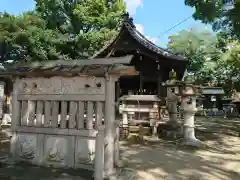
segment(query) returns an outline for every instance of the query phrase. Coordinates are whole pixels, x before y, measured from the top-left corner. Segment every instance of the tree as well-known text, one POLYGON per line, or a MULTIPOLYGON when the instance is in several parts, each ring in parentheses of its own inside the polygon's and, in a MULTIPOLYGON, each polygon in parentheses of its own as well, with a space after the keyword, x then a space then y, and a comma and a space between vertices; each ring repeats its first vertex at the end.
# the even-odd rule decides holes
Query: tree
POLYGON ((5 13, 0 13, 0 54, 1 62, 5 63, 12 59, 14 62, 21 61, 38 61, 60 59, 72 59, 89 57, 101 48, 112 36, 116 34, 118 25, 121 21, 126 8, 123 0, 80 0, 76 1, 70 0, 36 0, 36 8, 31 12, 26 12, 21 15, 15 16, 5 13))
POLYGON ((231 41, 227 44, 227 48, 228 50, 222 55, 221 62, 222 66, 224 66, 226 70, 225 70, 228 75, 230 78, 234 76, 239 76, 240 68, 240 42, 235 40, 236 41, 231 41))
POLYGON ((126 11, 126 7, 123 0, 80 0, 76 1, 70 0, 37 0, 36 3, 36 10, 37 14, 41 17, 47 22, 47 26, 51 29, 57 29, 64 34, 68 34, 71 40, 68 43, 68 47, 65 48, 66 53, 70 53, 72 58, 77 58, 82 57, 85 55, 89 56, 91 55, 102 47, 106 41, 110 40, 112 36, 116 33, 117 26, 122 19, 123 15, 126 11), (70 52, 73 50, 78 54, 70 52))
POLYGON ((189 72, 194 73, 198 80, 205 81, 210 81, 215 79, 216 69, 221 52, 217 47, 217 40, 216 36, 212 33, 208 31, 204 30, 199 30, 192 28, 189 30, 185 30, 181 31, 176 35, 170 36, 169 38, 170 40, 168 44, 168 49, 173 52, 184 56, 189 60, 188 68, 187 68, 189 72))
POLYGON ((240 1, 236 0, 236 3, 234 8, 226 12, 223 8, 222 0, 185 0, 185 4, 191 7, 195 7, 195 12, 193 16, 196 20, 200 20, 204 23, 210 23, 213 25, 213 29, 217 31, 221 30, 228 33, 229 34, 234 37, 240 38, 240 1))
POLYGON ((1 54, 0 52, 1 63, 5 63, 9 61, 9 60, 13 60, 15 62, 20 61, 39 60, 37 61, 52 59, 56 59, 61 58, 62 55, 60 49, 62 42, 61 40, 62 38, 60 33, 47 28, 45 21, 32 13, 28 12, 20 16, 15 16, 7 14, 8 13, 1 14, 0 19, 0 45, 1 54))

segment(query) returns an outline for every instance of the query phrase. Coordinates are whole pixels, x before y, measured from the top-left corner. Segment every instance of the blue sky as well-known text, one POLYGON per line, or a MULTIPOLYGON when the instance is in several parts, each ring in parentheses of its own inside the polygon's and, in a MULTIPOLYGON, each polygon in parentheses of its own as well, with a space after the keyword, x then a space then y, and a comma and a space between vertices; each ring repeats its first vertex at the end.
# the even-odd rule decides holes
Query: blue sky
MULTIPOLYGON (((160 37, 158 36, 181 21, 190 16, 191 16, 194 10, 184 5, 184 0, 124 0, 127 4, 128 9, 129 13, 133 16, 135 24, 139 31, 143 33, 144 35, 155 43, 161 46, 165 46, 168 41, 168 36, 172 35, 184 29, 190 29, 188 28, 199 26, 199 28, 206 28, 211 29, 210 27, 200 23, 191 18, 167 33, 164 34, 160 37)), ((24 12, 22 11, 30 10, 34 8, 34 0, 0 0, 0 11, 6 11, 12 14, 18 14, 24 12)))

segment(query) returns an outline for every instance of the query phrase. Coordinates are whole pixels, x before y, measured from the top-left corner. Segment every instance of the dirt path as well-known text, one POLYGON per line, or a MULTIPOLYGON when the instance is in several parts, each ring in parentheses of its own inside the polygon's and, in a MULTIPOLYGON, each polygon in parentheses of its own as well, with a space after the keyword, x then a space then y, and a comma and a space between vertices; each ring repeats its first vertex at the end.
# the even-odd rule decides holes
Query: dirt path
MULTIPOLYGON (((139 145, 123 146, 122 151, 123 159, 129 163, 127 167, 132 168, 137 170, 140 177, 139 180, 145 180, 143 179, 154 180, 161 180, 165 179, 184 180, 239 180, 240 178, 240 138, 224 137, 227 143, 224 147, 222 144, 220 149, 214 142, 214 148, 210 149, 194 151, 193 150, 181 149, 173 145, 166 145, 166 144, 147 146, 139 145)), ((213 142, 207 142, 210 144, 213 142)))
MULTIPOLYGON (((138 176, 137 180, 240 180, 240 138, 237 137, 239 124, 240 120, 230 120, 202 119, 197 119, 199 129, 204 131, 197 131, 196 136, 206 143, 208 147, 201 150, 195 150, 178 146, 175 142, 171 142, 164 140, 146 145, 139 145, 121 146, 121 152, 122 158, 129 169, 130 168, 136 170, 138 176)), ((91 180, 91 173, 77 170, 70 170, 66 171, 50 168, 30 167, 24 164, 2 167, 0 163, 0 180, 30 180, 34 179, 45 180, 81 180, 91 180)), ((7 136, 8 132, 1 134, 0 158, 9 153, 9 137, 7 136)), ((124 180, 133 180, 126 177, 124 180)))
MULTIPOLYGON (((168 142, 164 140, 158 142, 150 145, 134 145, 122 146, 121 151, 123 160, 128 168, 136 169, 138 176, 137 180, 240 180, 240 138, 235 136, 226 135, 223 128, 221 133, 208 133, 212 130, 207 126, 208 132, 206 133, 198 132, 197 136, 206 143, 208 147, 198 150, 180 147, 172 142, 168 142)), ((229 132, 229 128, 224 130, 229 132)), ((214 123, 206 123, 211 125, 214 123)), ((211 127, 217 128, 214 125, 211 127)), ((228 122, 225 124, 232 124, 228 122)), ((236 122, 240 123, 240 120, 236 122)), ((205 123, 201 121, 201 123, 205 123)))

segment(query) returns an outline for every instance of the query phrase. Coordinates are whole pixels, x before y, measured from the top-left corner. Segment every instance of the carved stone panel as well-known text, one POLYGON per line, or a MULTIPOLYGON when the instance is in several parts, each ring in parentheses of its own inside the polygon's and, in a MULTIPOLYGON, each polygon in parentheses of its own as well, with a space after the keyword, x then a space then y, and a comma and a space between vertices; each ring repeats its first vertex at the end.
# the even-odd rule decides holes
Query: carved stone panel
POLYGON ((105 80, 104 78, 94 77, 73 77, 69 78, 63 77, 54 77, 50 78, 24 78, 20 80, 19 89, 19 93, 22 94, 75 94, 84 94, 89 95, 100 94, 104 94, 105 90, 105 80))
POLYGON ((18 134, 17 137, 16 149, 16 153, 19 158, 23 160, 30 161, 34 161, 37 155, 37 135, 25 134, 18 134))
POLYGON ((80 138, 76 138, 76 145, 75 161, 76 165, 85 164, 85 165, 89 165, 94 163, 95 155, 95 140, 91 139, 84 138, 82 137, 78 137, 80 138))
POLYGON ((53 136, 46 136, 45 142, 44 155, 46 163, 55 164, 65 164, 67 159, 68 153, 68 144, 67 139, 63 137, 53 136))

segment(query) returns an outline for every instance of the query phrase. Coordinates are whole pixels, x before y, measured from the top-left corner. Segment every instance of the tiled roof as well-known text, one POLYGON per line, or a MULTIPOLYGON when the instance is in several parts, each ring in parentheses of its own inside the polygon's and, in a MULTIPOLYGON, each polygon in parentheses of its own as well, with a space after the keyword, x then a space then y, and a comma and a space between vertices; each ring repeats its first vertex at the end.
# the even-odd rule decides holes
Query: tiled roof
POLYGON ((120 37, 124 28, 126 28, 133 38, 139 43, 143 45, 143 46, 151 51, 156 53, 167 58, 171 59, 187 61, 188 60, 184 57, 177 55, 176 55, 169 51, 156 45, 149 40, 137 30, 135 26, 133 25, 132 18, 129 18, 128 14, 125 19, 122 23, 119 33, 115 36, 99 51, 91 58, 96 58, 108 48, 116 42, 120 37))
POLYGON ((41 62, 34 62, 27 64, 19 64, 14 67, 9 68, 4 72, 0 72, 0 76, 8 75, 19 76, 41 76, 45 75, 49 76, 66 75, 71 75, 73 74, 78 75, 105 76, 105 72, 108 72, 110 74, 123 75, 123 76, 136 74, 137 73, 134 67, 128 66, 131 61, 133 56, 124 56, 126 57, 110 58, 100 58, 92 60, 87 59, 83 60, 61 60, 41 62))

